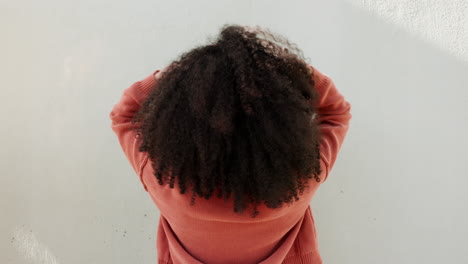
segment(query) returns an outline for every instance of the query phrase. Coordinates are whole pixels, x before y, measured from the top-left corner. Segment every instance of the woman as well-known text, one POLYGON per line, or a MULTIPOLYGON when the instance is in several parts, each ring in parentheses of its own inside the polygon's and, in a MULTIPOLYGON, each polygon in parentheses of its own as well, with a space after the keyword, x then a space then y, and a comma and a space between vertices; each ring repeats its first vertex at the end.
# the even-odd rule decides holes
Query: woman
POLYGON ((332 80, 304 61, 297 48, 283 37, 260 27, 245 27, 237 25, 224 25, 217 39, 209 45, 199 46, 183 54, 163 69, 159 69, 127 88, 111 112, 112 127, 127 158, 160 212, 157 236, 158 264, 260 263, 265 264, 322 263, 318 248, 316 231, 310 203, 317 189, 328 177, 348 130, 351 117, 350 104, 336 88, 332 80))

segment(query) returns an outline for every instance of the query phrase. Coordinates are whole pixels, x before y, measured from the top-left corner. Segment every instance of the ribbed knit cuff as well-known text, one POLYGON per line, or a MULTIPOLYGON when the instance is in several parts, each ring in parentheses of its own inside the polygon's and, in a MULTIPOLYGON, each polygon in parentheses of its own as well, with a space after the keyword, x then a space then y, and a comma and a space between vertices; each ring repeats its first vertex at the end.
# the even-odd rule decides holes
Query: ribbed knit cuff
POLYGON ((329 76, 323 73, 316 68, 312 66, 314 73, 315 88, 321 90, 323 89, 329 84, 330 80, 329 76))
POLYGON ((156 79, 154 75, 159 71, 161 71, 158 69, 156 70, 155 70, 149 75, 139 82, 139 90, 140 92, 138 96, 140 97, 138 98, 137 98, 140 102, 145 99, 150 92, 152 88, 156 85, 156 79))

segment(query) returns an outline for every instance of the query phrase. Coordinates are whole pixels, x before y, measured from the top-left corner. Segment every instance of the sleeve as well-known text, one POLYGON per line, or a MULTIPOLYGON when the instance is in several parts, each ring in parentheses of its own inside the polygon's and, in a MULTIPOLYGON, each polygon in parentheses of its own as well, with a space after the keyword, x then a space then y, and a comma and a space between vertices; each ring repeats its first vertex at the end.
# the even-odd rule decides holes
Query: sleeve
POLYGON ((332 79, 315 68, 313 68, 314 72, 315 90, 316 88, 319 94, 318 109, 318 119, 322 136, 320 143, 321 158, 326 166, 326 173, 322 183, 328 178, 328 174, 332 169, 337 158, 340 149, 343 143, 349 128, 349 123, 352 116, 351 111, 351 105, 337 89, 332 79))
POLYGON ((142 165, 146 162, 148 157, 146 153, 139 151, 140 139, 136 139, 136 131, 132 130, 133 125, 131 123, 132 118, 138 111, 143 101, 147 96, 151 90, 156 84, 156 79, 154 75, 161 70, 158 69, 154 71, 149 75, 143 79, 133 83, 132 85, 124 90, 120 99, 113 107, 109 115, 111 122, 111 127, 115 134, 123 151, 131 166, 140 179, 146 192, 148 191, 147 187, 143 181, 141 173, 142 173, 142 165))

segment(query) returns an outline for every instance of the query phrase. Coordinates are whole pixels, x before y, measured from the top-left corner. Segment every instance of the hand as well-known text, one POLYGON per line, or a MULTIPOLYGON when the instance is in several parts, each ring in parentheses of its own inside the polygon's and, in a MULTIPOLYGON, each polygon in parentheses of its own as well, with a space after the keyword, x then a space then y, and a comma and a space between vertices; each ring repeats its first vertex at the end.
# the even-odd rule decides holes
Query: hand
POLYGON ((154 74, 155 79, 158 79, 160 77, 161 71, 159 71, 154 74))

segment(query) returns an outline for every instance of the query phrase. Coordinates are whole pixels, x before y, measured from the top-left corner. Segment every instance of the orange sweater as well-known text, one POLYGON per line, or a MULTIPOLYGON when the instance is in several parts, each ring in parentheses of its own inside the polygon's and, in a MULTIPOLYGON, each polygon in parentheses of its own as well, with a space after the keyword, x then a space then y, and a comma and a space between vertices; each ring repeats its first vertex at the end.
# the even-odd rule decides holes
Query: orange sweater
POLYGON ((319 106, 321 130, 323 135, 320 145, 321 151, 321 183, 311 180, 303 195, 290 206, 286 205, 278 209, 271 209, 262 204, 257 207, 260 213, 256 218, 251 218, 248 212, 238 216, 232 209, 232 198, 225 202, 222 198, 213 197, 209 200, 198 198, 194 206, 190 206, 190 195, 181 195, 177 183, 172 190, 167 184, 162 186, 157 183, 147 153, 137 151, 139 142, 131 128, 130 121, 151 89, 158 86, 154 74, 162 70, 156 70, 143 79, 135 82, 123 92, 119 102, 115 104, 110 114, 111 126, 117 137, 124 153, 141 182, 160 212, 157 234, 157 255, 159 264, 251 264, 255 263, 268 264, 276 264, 323 263, 319 251, 314 220, 311 210, 310 203, 317 189, 327 178, 334 164, 349 127, 351 105, 336 88, 331 78, 314 68, 316 88, 320 95, 319 106))

